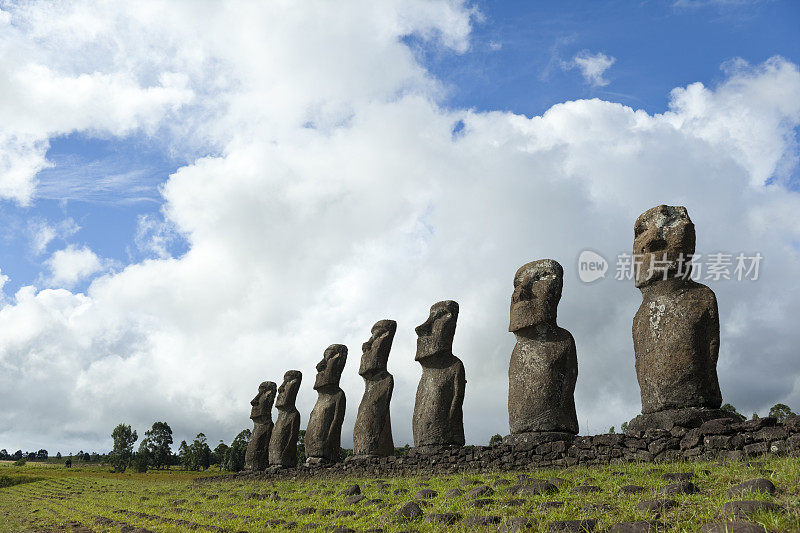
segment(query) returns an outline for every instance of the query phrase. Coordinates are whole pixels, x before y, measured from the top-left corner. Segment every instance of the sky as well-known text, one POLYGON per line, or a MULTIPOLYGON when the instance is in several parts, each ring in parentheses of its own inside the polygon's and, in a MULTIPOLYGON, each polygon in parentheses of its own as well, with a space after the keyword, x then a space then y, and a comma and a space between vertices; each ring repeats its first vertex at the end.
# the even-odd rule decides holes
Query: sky
POLYGON ((575 336, 580 370, 575 395, 581 434, 601 433, 640 412, 631 335, 632 318, 642 298, 631 280, 615 279, 619 253, 630 253, 637 215, 658 204, 685 205, 696 227, 698 254, 763 258, 757 277, 699 279, 717 293, 721 325, 719 374, 723 398, 744 413, 765 413, 778 401, 800 410, 799 312, 800 216, 798 128, 800 124, 800 3, 780 0, 683 0, 627 2, 405 1, 193 3, 0 2, 0 406, 0 449, 107 451, 115 424, 130 423, 141 435, 157 419, 170 423, 177 443, 203 431, 213 444, 251 426, 248 404, 262 380, 281 381, 284 371, 297 368, 305 375, 297 403, 304 425, 317 397, 312 388, 315 365, 329 344, 344 343, 351 349, 341 384, 348 398, 342 445, 348 447, 364 383, 357 374, 360 349, 374 322, 390 317, 399 323, 388 367, 395 377, 392 417, 395 444, 411 443, 411 411, 421 367, 414 362, 415 326, 425 321, 432 303, 451 298, 461 305, 454 350, 466 367, 465 431, 468 444, 486 444, 492 434, 507 434, 507 369, 514 338, 507 330, 514 271, 531 259, 556 258, 566 270, 558 323, 575 336), (588 249, 608 261, 605 275, 588 283, 579 276, 579 255, 588 249))

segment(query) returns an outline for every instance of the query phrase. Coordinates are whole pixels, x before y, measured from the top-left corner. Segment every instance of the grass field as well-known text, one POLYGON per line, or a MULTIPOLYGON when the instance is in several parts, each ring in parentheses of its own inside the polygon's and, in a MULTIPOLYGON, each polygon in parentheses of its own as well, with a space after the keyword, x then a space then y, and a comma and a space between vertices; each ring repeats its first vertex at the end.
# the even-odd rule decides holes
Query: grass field
POLYGON ((730 463, 614 464, 609 466, 423 477, 403 477, 378 480, 357 478, 298 481, 232 481, 194 482, 201 474, 176 470, 159 472, 112 474, 107 467, 83 466, 67 469, 62 466, 30 463, 20 468, 0 463, 0 475, 24 482, 0 489, 0 531, 133 531, 139 528, 150 531, 259 531, 284 529, 330 531, 338 527, 361 531, 377 528, 387 531, 469 531, 482 529, 469 523, 471 516, 500 517, 501 521, 484 529, 495 531, 511 517, 525 517, 534 521, 528 531, 549 531, 560 520, 597 519, 597 531, 605 531, 613 524, 625 521, 656 520, 668 526, 668 531, 699 531, 703 524, 727 519, 721 510, 723 503, 734 500, 768 501, 784 506, 784 510, 755 512, 747 520, 767 527, 768 531, 800 531, 800 460, 783 457, 752 463, 730 463), (738 497, 726 496, 728 488, 751 478, 769 478, 777 488, 776 494, 750 493, 738 497), (676 481, 663 478, 665 473, 692 473, 691 481, 700 489, 696 494, 661 495, 658 490, 676 481), (636 509, 641 501, 667 497, 678 505, 659 514, 636 509), (558 491, 546 495, 512 489, 517 486, 554 478, 558 491), (397 509, 411 501, 418 502, 425 516, 408 521, 398 518, 397 509), (360 502, 348 503, 343 491, 357 484, 363 497, 360 502), (620 488, 627 485, 640 485, 644 490, 635 494, 619 493, 620 488), (453 524, 431 521, 429 516, 445 514, 439 520, 457 520, 453 524), (469 496, 469 491, 485 486, 483 496, 469 496), (433 490, 435 495, 416 494, 422 490, 433 490), (445 494, 452 489, 464 492, 459 495, 445 494), (588 485, 599 489, 576 489, 588 485))

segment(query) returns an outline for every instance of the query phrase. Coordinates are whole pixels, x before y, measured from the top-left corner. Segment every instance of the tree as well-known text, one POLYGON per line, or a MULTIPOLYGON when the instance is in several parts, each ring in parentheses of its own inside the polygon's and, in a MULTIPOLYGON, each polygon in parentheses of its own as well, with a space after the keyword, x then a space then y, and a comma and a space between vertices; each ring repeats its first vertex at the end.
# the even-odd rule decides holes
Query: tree
POLYGON ((189 453, 191 458, 190 464, 191 470, 205 470, 210 466, 212 453, 207 443, 206 436, 201 432, 196 437, 189 449, 189 453))
POLYGON ((214 449, 212 455, 212 463, 219 465, 220 468, 224 467, 225 460, 227 452, 229 448, 221 439, 219 443, 214 449))
POLYGON ((301 429, 298 433, 297 450, 297 463, 302 464, 306 462, 306 457, 304 441, 306 430, 301 429))
POLYGON ((153 468, 158 469, 168 466, 171 454, 171 449, 170 447, 173 442, 172 431, 169 425, 165 422, 155 422, 150 429, 145 434, 148 444, 148 450, 150 457, 150 464, 153 468))
POLYGON ((775 417, 779 423, 783 423, 790 416, 794 415, 790 407, 782 403, 778 403, 771 407, 768 415, 771 417, 775 417))
POLYGON ((12 459, 17 460, 18 460, 22 459, 23 455, 23 453, 21 450, 17 450, 12 456, 12 459))
POLYGON ((616 432, 615 427, 613 426, 611 426, 608 432, 610 434, 615 434, 616 432))
POLYGON ((187 470, 190 468, 191 460, 191 456, 188 444, 185 440, 182 440, 179 446, 178 457, 179 462, 183 469, 187 470))
POLYGON ((622 433, 626 433, 628 429, 628 422, 623 422, 620 427, 620 429, 622 433))
POLYGON ((55 458, 60 460, 62 457, 61 453, 59 452, 57 452, 56 456, 57 457, 55 458))
POLYGON ((91 461, 91 457, 89 453, 87 452, 86 451, 83 455, 82 460, 85 462, 89 462, 91 461))
POLYGON ((499 434, 495 434, 490 438, 489 442, 489 446, 493 446, 497 445, 502 444, 502 436, 499 434))
POLYGON ((226 454, 225 469, 229 471, 241 471, 244 467, 244 459, 247 447, 251 436, 251 432, 249 429, 245 429, 238 434, 233 441, 226 454))
POLYGON ((0 460, 7 460, 11 457, 7 451, 6 449, 2 449, 1 451, 0 449, 0 460))
POLYGON ((44 449, 41 449, 37 451, 36 455, 36 459, 40 461, 46 461, 48 457, 48 451, 44 449))
POLYGON ((755 411, 752 415, 751 420, 758 420, 759 418, 759 416, 755 411))
POLYGON ((735 416, 738 420, 742 421, 747 420, 745 416, 739 413, 733 405, 729 403, 724 403, 720 408, 721 410, 731 414, 735 416))
POLYGON ((113 467, 115 472, 124 472, 130 464, 134 445, 138 437, 136 431, 126 424, 120 423, 115 428, 112 433, 112 438, 114 442, 113 449, 109 456, 110 461, 113 467))
POLYGON ((149 441, 145 437, 141 442, 139 447, 133 459, 133 466, 136 472, 141 473, 145 473, 147 470, 150 462, 149 449, 148 450, 149 441))
POLYGON ((65 467, 67 468, 71 468, 72 464, 72 462, 71 458, 67 458, 65 462, 65 467))

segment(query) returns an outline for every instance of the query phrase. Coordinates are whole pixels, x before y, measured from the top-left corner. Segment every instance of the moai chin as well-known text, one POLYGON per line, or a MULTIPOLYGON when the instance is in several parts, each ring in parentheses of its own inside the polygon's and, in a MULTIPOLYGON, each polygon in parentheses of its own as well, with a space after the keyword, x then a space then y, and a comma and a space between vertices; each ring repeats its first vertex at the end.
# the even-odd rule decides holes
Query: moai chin
POLYGON ((389 408, 394 384, 393 377, 387 370, 387 362, 397 326, 394 320, 380 320, 372 327, 370 339, 362 345, 362 355, 359 373, 365 381, 365 391, 359 406, 353 434, 354 451, 354 456, 390 456, 394 454, 394 449, 389 408))
POLYGON ((254 427, 245 456, 245 469, 259 471, 267 468, 269 461, 269 444, 274 425, 272 420, 271 411, 277 390, 277 385, 270 381, 260 383, 257 394, 250 402, 252 407, 250 417, 254 423, 254 427))
POLYGON ((637 431, 653 427, 669 429, 676 425, 694 427, 709 419, 730 417, 718 409, 722 402, 716 369, 720 344, 718 307, 714 292, 708 287, 692 280, 690 260, 695 250, 695 229, 685 207, 661 205, 650 209, 638 217, 634 230, 635 286, 641 290, 643 300, 634 318, 632 327, 636 371, 641 393, 642 414, 629 423, 629 431, 637 431))
POLYGON ((463 363, 452 352, 452 346, 459 309, 457 302, 448 300, 436 303, 431 307, 429 318, 415 329, 418 336, 415 360, 422 365, 422 374, 416 395, 413 419, 413 436, 416 447, 431 446, 464 445, 463 404, 466 382, 463 363))
POLYGON ((508 443, 513 443, 530 433, 566 433, 565 438, 578 433, 578 424, 574 401, 574 393, 578 372, 575 342, 570 332, 557 325, 557 309, 561 296, 563 284, 563 269, 559 263, 549 258, 528 263, 519 268, 514 277, 514 290, 511 301, 509 331, 515 334, 517 341, 512 353, 509 368, 509 391, 508 400, 509 422, 511 436, 504 439, 508 443))
POLYGON ((314 464, 334 462, 339 460, 341 445, 341 430, 346 408, 345 394, 339 386, 340 378, 346 362, 348 350, 346 346, 338 344, 333 344, 326 349, 322 359, 316 366, 317 373, 314 388, 318 393, 318 399, 311 413, 305 436, 305 446, 308 464, 314 464))
POLYGON ((302 379, 302 372, 295 370, 290 370, 285 373, 283 383, 279 388, 275 406, 278 411, 278 415, 269 443, 269 465, 276 467, 293 467, 297 465, 297 444, 300 426, 300 414, 295 405, 296 399, 302 379))

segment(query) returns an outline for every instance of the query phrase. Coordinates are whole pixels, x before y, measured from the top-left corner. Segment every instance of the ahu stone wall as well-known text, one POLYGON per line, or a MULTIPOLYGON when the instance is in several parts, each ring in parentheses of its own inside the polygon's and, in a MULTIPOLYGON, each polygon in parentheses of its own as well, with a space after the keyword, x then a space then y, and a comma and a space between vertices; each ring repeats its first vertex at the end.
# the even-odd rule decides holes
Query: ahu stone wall
POLYGON ((613 462, 658 462, 678 460, 710 460, 733 461, 778 454, 800 455, 800 416, 793 416, 781 425, 772 417, 739 422, 728 419, 711 420, 695 428, 674 427, 670 430, 652 429, 624 434, 606 434, 565 438, 563 433, 542 434, 527 442, 489 446, 454 446, 411 448, 407 455, 382 457, 351 457, 340 463, 311 466, 303 464, 295 468, 268 469, 264 472, 243 472, 238 476, 265 479, 352 476, 383 477, 402 475, 489 471, 530 470, 538 468, 601 464, 613 462))

